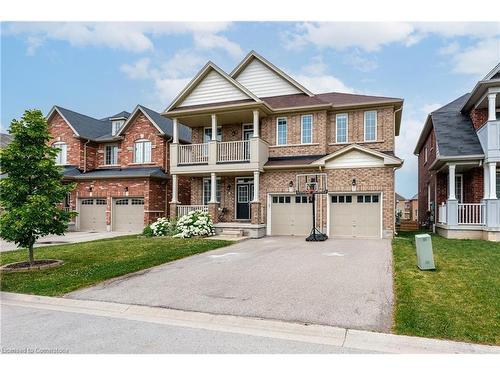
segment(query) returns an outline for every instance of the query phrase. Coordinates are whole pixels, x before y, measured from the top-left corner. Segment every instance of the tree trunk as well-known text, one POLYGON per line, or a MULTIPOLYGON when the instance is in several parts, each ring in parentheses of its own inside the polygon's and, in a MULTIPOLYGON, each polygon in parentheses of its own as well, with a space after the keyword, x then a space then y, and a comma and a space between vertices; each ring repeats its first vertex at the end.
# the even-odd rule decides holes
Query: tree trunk
POLYGON ((29 246, 29 260, 30 266, 33 266, 34 264, 34 259, 33 248, 34 242, 31 242, 29 246))

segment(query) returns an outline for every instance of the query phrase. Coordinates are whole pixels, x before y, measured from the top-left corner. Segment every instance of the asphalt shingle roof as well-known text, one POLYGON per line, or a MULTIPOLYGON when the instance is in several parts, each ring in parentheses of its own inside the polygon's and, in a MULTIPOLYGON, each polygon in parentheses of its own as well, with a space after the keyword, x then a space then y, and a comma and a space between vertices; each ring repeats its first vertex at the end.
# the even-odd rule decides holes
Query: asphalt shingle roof
POLYGON ((124 168, 102 169, 98 169, 85 173, 78 174, 73 176, 75 180, 84 179, 114 178, 122 178, 145 177, 149 177, 156 178, 167 179, 168 177, 163 170, 159 167, 139 167, 135 168, 124 168))
MULTIPOLYGON (((170 119, 162 116, 158 113, 146 107, 139 105, 139 106, 160 128, 165 134, 169 136, 173 136, 173 121, 170 119)), ((179 133, 179 140, 181 141, 191 143, 191 128, 188 127, 181 124, 180 123, 178 127, 179 133)))
POLYGON ((466 94, 431 113, 431 117, 436 136, 440 157, 479 155, 483 155, 483 150, 474 128, 471 120, 469 116, 460 112, 460 110, 471 94, 466 94))
POLYGON ((2 149, 8 146, 8 145, 12 140, 12 136, 9 134, 4 133, 0 133, 0 148, 2 149))

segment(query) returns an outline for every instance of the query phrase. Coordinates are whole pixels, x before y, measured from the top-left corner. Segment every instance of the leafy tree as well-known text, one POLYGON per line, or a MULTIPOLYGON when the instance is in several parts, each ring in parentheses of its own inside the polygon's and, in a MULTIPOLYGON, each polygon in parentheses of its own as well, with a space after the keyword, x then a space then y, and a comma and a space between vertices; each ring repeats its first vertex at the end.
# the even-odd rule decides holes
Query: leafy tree
POLYGON ((58 150, 48 146, 51 138, 46 120, 40 110, 27 110, 20 120, 13 120, 9 131, 13 138, 11 143, 4 149, 0 151, 0 169, 4 175, 0 182, 0 205, 4 210, 0 218, 0 236, 6 240, 14 242, 20 247, 28 248, 29 261, 30 265, 34 265, 33 245, 38 238, 46 235, 53 234, 59 235, 64 233, 70 220, 75 214, 63 210, 60 204, 74 187, 72 184, 62 184, 62 168, 56 165, 55 160, 58 150))

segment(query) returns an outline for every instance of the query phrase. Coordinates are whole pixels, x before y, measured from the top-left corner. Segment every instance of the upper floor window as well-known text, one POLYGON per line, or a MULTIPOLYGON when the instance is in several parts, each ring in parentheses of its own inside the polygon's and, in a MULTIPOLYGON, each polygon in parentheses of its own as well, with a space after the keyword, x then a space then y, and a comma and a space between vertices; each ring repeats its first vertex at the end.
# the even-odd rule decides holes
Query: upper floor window
POLYGON ((66 165, 67 163, 67 147, 66 143, 62 142, 57 142, 52 145, 52 147, 59 149, 58 153, 55 158, 56 164, 61 165, 66 165))
POLYGON ((112 135, 116 135, 120 129, 123 125, 124 124, 124 120, 114 120, 116 121, 112 121, 112 135))
POLYGON ((424 151, 424 163, 427 163, 428 159, 428 148, 429 147, 425 146, 424 151))
POLYGON ((105 148, 105 164, 108 165, 114 165, 118 164, 118 146, 116 145, 106 145, 105 148))
POLYGON ((313 116, 311 115, 304 115, 302 116, 301 117, 301 143, 303 144, 307 144, 312 143, 313 121, 313 116))
POLYGON ((277 121, 277 138, 276 136, 277 142, 276 140, 277 145, 286 145, 287 143, 287 118, 278 118, 277 121))
POLYGON ((364 113, 364 136, 365 134, 364 140, 367 141, 376 141, 377 139, 377 112, 375 111, 368 111, 364 113))
POLYGON ((134 163, 147 163, 151 162, 151 153, 152 145, 150 141, 146 140, 139 140, 135 142, 134 149, 134 163))
POLYGON ((348 141, 348 115, 346 114, 337 114, 336 117, 336 142, 339 143, 347 143, 348 141))
MULTIPOLYGON (((207 127, 205 128, 204 129, 204 143, 209 143, 207 142, 211 141, 212 135, 212 129, 211 127, 207 127)), ((221 127, 217 127, 217 132, 216 138, 219 143, 222 139, 222 131, 221 127)))

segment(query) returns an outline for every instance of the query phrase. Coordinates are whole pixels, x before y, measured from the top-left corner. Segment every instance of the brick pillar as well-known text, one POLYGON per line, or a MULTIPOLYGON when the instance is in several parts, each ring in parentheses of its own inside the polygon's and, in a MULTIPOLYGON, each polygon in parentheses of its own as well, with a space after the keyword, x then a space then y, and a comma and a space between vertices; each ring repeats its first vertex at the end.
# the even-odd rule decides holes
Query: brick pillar
POLYGON ((212 221, 215 225, 218 221, 218 208, 219 204, 217 203, 209 203, 208 206, 208 212, 212 219, 212 221))
POLYGON ((177 203, 172 203, 172 201, 169 205, 169 212, 170 216, 168 217, 172 218, 170 219, 177 218, 177 203))
POLYGON ((262 223, 261 212, 261 203, 259 202, 251 202, 251 223, 254 224, 260 224, 262 223))

